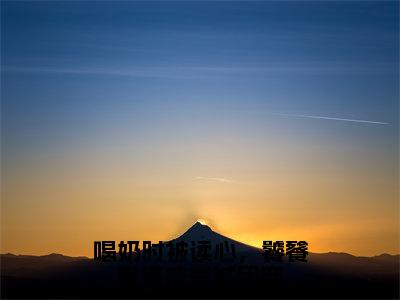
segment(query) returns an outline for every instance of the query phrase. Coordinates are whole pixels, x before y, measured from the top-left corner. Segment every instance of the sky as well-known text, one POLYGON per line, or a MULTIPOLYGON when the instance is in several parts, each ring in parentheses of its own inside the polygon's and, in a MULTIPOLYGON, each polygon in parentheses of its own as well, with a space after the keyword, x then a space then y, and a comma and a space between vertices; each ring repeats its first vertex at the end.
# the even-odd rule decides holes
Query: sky
POLYGON ((203 219, 217 232, 260 248, 263 240, 307 240, 311 252, 341 252, 369 256, 385 253, 399 254, 398 152, 399 148, 399 3, 395 1, 285 1, 147 2, 133 1, 7 2, 1 1, 1 252, 41 255, 51 253, 92 256, 93 240, 166 240, 181 234, 198 219, 203 219))

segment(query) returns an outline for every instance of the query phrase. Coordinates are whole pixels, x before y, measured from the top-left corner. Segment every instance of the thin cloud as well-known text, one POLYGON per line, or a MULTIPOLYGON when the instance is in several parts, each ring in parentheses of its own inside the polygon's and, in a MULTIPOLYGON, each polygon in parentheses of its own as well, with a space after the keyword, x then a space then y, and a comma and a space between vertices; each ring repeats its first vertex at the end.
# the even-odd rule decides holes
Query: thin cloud
POLYGON ((194 179, 199 180, 215 181, 225 183, 234 183, 234 181, 230 179, 219 177, 197 177, 194 179))
POLYGON ((324 116, 307 115, 297 114, 290 114, 274 113, 274 115, 289 117, 305 118, 318 119, 326 120, 341 121, 349 122, 364 123, 380 125, 388 125, 391 123, 385 122, 368 120, 356 119, 341 118, 324 116))
POLYGON ((109 69, 107 68, 71 68, 69 69, 61 68, 31 67, 28 67, 4 66, 1 71, 12 72, 42 73, 66 74, 77 75, 100 75, 117 76, 140 77, 173 77, 173 74, 167 72, 163 69, 159 68, 136 68, 132 70, 109 69))
POLYGON ((295 73, 302 74, 318 74, 328 72, 370 72, 374 72, 391 70, 389 64, 380 63, 376 64, 371 63, 367 64, 333 63, 321 63, 310 62, 306 63, 276 63, 260 66, 223 66, 219 65, 199 66, 134 66, 130 68, 121 68, 78 66, 62 67, 30 66, 18 66, 6 65, 2 66, 2 72, 40 73, 64 74, 79 75, 99 75, 114 76, 137 77, 176 78, 208 78, 226 76, 265 76, 278 74, 291 74, 295 73))

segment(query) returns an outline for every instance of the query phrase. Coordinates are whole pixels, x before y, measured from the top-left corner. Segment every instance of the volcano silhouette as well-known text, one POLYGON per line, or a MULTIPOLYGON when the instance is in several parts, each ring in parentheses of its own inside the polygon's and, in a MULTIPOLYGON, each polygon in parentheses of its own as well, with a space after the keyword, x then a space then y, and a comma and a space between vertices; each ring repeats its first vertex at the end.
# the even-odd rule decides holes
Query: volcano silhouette
POLYGON ((209 241, 213 245, 217 244, 226 243, 233 244, 237 252, 242 252, 258 254, 261 250, 261 249, 248 245, 225 236, 218 233, 214 231, 208 226, 204 225, 197 221, 194 225, 193 225, 185 232, 177 238, 172 240, 172 242, 182 242, 180 241, 188 242, 209 241))

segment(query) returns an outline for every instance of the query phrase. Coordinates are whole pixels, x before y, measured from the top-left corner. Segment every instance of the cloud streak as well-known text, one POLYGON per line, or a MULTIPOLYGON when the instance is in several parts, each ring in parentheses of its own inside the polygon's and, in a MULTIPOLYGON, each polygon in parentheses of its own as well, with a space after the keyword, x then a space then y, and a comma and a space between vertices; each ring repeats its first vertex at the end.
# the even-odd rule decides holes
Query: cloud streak
POLYGON ((203 177, 200 176, 195 178, 197 180, 198 180, 215 181, 225 183, 234 183, 234 181, 230 179, 219 177, 203 177))
POLYGON ((133 69, 127 70, 107 68, 58 68, 36 67, 25 67, 7 66, 2 67, 2 71, 8 72, 27 73, 47 73, 54 74, 87 75, 101 75, 114 76, 137 77, 159 77, 163 78, 178 77, 171 72, 168 72, 168 69, 162 68, 146 67, 138 67, 133 69))
POLYGON ((366 72, 371 71, 375 73, 379 71, 385 72, 389 70, 391 65, 382 63, 372 64, 363 64, 335 63, 317 63, 313 62, 293 63, 286 63, 279 62, 256 66, 238 65, 234 66, 214 65, 199 65, 185 66, 181 65, 167 66, 134 66, 122 68, 118 68, 107 66, 100 67, 82 66, 32 66, 10 65, 1 65, 2 72, 37 73, 65 74, 76 75, 101 75, 114 76, 137 77, 184 78, 210 78, 214 76, 218 78, 222 76, 266 76, 278 74, 314 74, 338 72, 366 72))
POLYGON ((307 115, 297 114, 288 114, 278 113, 274 113, 274 115, 289 117, 305 118, 318 119, 324 120, 343 121, 347 122, 364 123, 380 125, 388 125, 391 123, 385 122, 368 120, 356 119, 341 118, 324 116, 307 115))

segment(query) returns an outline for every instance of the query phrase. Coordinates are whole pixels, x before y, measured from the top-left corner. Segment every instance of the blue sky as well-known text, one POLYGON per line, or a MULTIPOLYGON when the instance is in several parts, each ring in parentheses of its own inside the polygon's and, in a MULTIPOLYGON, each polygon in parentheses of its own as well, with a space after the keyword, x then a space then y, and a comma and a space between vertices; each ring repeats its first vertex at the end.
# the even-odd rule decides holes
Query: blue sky
MULTIPOLYGON (((12 148, 46 151, 48 143, 63 143, 57 140, 71 138, 70 143, 76 147, 81 139, 95 135, 97 126, 129 126, 132 131, 154 130, 159 135, 159 127, 170 126, 172 131, 188 130, 197 124, 206 124, 215 129, 239 119, 248 124, 260 123, 249 130, 262 132, 264 123, 277 118, 276 114, 292 114, 368 120, 391 123, 387 128, 380 128, 377 134, 393 140, 398 116, 398 19, 396 2, 231 2, 167 2, 98 2, 2 2, 2 61, 4 138, 11 140, 5 144, 12 148), (189 127, 181 125, 195 119, 189 127)), ((342 125, 350 132, 357 129, 349 124, 341 125, 330 121, 304 120, 280 116, 276 122, 282 122, 283 126, 322 125, 342 134, 342 125)))
MULTIPOLYGON (((243 177, 269 167, 265 163, 269 158, 284 167, 289 183, 294 170, 289 167, 297 157, 323 177, 324 169, 334 168, 339 174, 367 174, 371 178, 378 176, 391 179, 385 188, 393 191, 386 201, 389 208, 395 208, 393 189, 397 177, 399 73, 399 4, 395 1, 263 1, 249 2, 241 1, 141 2, 137 1, 107 2, 78 1, 62 2, 1 2, 2 159, 11 184, 31 172, 48 180, 46 168, 61 172, 72 165, 107 172, 104 161, 121 168, 111 180, 121 179, 125 160, 139 178, 143 171, 159 175, 161 182, 178 169, 179 175, 174 182, 188 178, 220 178, 243 177), (302 117, 308 116, 381 122, 385 124, 302 117)), ((85 176, 77 171, 75 176, 85 176)))
POLYGON ((397 102, 396 91, 398 55, 397 2, 298 2, 251 2, 193 2, 168 2, 163 3, 121 2, 116 3, 106 2, 45 2, 35 3, 7 2, 2 4, 2 56, 4 108, 7 115, 16 113, 11 122, 20 123, 34 112, 43 121, 49 117, 57 118, 63 108, 78 106, 81 112, 92 106, 118 110, 118 102, 132 102, 153 112, 163 110, 164 106, 193 109, 214 107, 218 109, 270 111, 282 113, 295 113, 394 122, 397 102), (158 90, 164 97, 151 95, 158 90))

